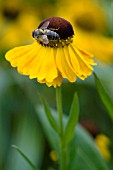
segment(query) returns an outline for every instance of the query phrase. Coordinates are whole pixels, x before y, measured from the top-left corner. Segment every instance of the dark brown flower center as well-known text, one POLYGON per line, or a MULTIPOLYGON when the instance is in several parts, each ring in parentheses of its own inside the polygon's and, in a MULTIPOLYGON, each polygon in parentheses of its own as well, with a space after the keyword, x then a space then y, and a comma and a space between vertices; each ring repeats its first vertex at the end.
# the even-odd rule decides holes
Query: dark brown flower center
POLYGON ((68 37, 72 37, 74 34, 73 28, 71 24, 66 20, 62 18, 58 17, 51 17, 53 18, 49 18, 43 21, 42 21, 38 27, 39 29, 45 22, 49 21, 49 24, 47 28, 51 30, 53 30, 57 33, 59 34, 60 38, 61 39, 65 39, 63 40, 70 38, 68 37))

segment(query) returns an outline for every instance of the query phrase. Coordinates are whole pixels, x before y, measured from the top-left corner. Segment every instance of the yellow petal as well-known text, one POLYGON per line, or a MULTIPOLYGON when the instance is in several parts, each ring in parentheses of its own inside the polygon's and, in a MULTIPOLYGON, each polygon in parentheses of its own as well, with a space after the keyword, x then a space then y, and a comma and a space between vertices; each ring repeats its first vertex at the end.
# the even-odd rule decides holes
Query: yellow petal
POLYGON ((57 67, 63 78, 67 78, 70 82, 72 82, 76 81, 76 75, 75 74, 69 65, 65 57, 65 51, 66 53, 65 49, 66 51, 65 46, 63 49, 62 47, 57 49, 56 58, 56 63, 57 67))
POLYGON ((22 46, 14 48, 6 53, 5 57, 9 62, 10 60, 11 65, 14 67, 18 66, 17 65, 18 59, 20 58, 28 52, 28 50, 32 49, 32 45, 25 45, 27 46, 22 46))
POLYGON ((46 79, 47 82, 52 82, 58 75, 57 67, 56 66, 55 59, 54 48, 48 47, 44 47, 48 50, 46 50, 46 54, 45 54, 43 62, 41 63, 41 67, 39 71, 38 72, 38 79, 41 80, 46 79))
POLYGON ((17 68, 20 74, 21 73, 27 75, 29 74, 26 71, 28 66, 31 64, 32 60, 34 60, 37 54, 37 50, 39 50, 40 49, 40 45, 36 47, 38 48, 37 49, 36 51, 35 48, 35 43, 32 43, 34 44, 23 46, 17 47, 7 52, 5 57, 6 57, 7 60, 10 61, 10 62, 13 67, 17 67, 17 68))
POLYGON ((48 82, 44 79, 42 80, 38 80, 38 79, 36 80, 40 83, 47 83, 45 84, 49 87, 54 86, 55 89, 57 86, 61 86, 62 82, 62 77, 59 73, 58 77, 56 77, 52 82, 48 82))
POLYGON ((78 55, 91 70, 92 68, 91 64, 92 65, 96 65, 96 62, 95 64, 93 59, 91 59, 95 56, 93 54, 86 52, 78 48, 77 47, 73 42, 73 46, 76 51, 76 52, 78 55))
MULTIPOLYGON (((86 57, 82 57, 85 55, 83 53, 82 55, 79 51, 79 49, 77 49, 73 44, 71 45, 70 43, 70 53, 72 53, 72 50, 75 54, 75 58, 76 56, 79 63, 80 68, 81 69, 77 70, 78 77, 84 80, 88 75, 91 75, 93 68, 89 65, 91 64, 87 63, 87 62, 84 58, 86 57)), ((76 65, 73 65, 73 67, 76 71, 76 65)))
POLYGON ((38 53, 36 49, 36 57, 32 62, 28 69, 28 71, 31 79, 32 78, 38 78, 40 73, 40 71, 42 67, 43 62, 44 62, 47 51, 47 48, 41 46, 40 52, 39 50, 38 53))

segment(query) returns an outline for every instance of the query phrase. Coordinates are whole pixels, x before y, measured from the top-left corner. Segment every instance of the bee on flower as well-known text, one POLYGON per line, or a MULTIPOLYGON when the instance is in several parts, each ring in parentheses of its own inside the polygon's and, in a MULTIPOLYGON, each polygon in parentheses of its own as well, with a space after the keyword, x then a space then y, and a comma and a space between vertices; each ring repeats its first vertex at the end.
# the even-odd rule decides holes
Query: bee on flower
POLYGON ((17 69, 20 74, 27 75, 32 79, 32 78, 36 78, 39 83, 46 83, 47 86, 53 86, 56 88, 57 86, 61 86, 62 82, 62 79, 65 78, 70 82, 75 82, 77 77, 83 80, 89 76, 90 75, 91 75, 93 70, 92 65, 96 65, 93 59, 93 55, 80 49, 76 46, 76 36, 74 35, 74 31, 72 25, 66 20, 62 18, 58 17, 53 17, 51 18, 46 19, 39 24, 38 28, 33 31, 32 35, 35 40, 32 44, 18 47, 16 47, 7 52, 5 56, 7 60, 11 63, 12 67, 17 67, 17 69))
POLYGON ((57 32, 52 31, 52 28, 51 30, 46 28, 49 26, 49 21, 48 21, 44 23, 40 28, 33 31, 32 33, 33 39, 34 37, 37 41, 38 39, 40 43, 41 42, 44 44, 49 44, 52 39, 52 43, 54 39, 55 40, 57 40, 55 41, 59 40, 60 36, 59 38, 59 34, 55 33, 57 32))

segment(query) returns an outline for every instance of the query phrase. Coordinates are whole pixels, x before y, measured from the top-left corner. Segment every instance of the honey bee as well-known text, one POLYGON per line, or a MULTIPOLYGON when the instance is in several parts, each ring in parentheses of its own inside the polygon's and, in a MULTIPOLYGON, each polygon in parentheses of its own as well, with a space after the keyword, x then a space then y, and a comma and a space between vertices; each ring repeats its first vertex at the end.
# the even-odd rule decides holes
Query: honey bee
POLYGON ((59 34, 54 31, 51 30, 57 30, 55 29, 47 29, 47 27, 48 27, 50 22, 48 21, 46 22, 39 28, 33 31, 32 34, 33 38, 35 38, 37 40, 41 41, 42 43, 47 45, 48 43, 49 45, 49 41, 59 40, 60 38, 59 34))

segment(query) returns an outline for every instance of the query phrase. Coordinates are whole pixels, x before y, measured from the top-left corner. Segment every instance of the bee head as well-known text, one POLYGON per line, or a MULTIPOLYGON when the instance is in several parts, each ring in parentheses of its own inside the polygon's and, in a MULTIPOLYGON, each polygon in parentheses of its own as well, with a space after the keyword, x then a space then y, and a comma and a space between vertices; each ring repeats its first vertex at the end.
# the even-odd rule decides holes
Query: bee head
POLYGON ((37 34, 38 36, 37 31, 38 30, 34 30, 32 33, 32 37, 35 38, 37 38, 37 34))
POLYGON ((37 39, 38 37, 44 34, 42 30, 41 29, 37 29, 32 32, 32 37, 37 39))

